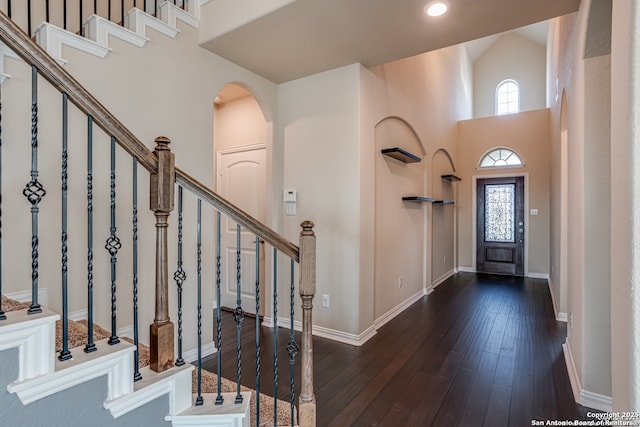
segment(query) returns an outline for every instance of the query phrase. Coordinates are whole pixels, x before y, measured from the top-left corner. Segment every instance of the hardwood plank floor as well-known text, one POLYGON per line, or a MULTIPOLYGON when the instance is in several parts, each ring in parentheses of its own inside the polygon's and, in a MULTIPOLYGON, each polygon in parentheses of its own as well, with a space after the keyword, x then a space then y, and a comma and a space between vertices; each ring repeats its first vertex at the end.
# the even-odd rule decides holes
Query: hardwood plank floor
MULTIPOLYGON (((586 420, 587 409, 574 402, 561 347, 566 333, 566 325, 555 320, 546 280, 468 273, 458 273, 443 283, 430 295, 421 299, 380 329, 376 335, 360 348, 314 337, 314 368, 318 426, 530 426, 532 420, 586 420)), ((289 358, 286 352, 289 335, 287 330, 260 327, 261 355, 261 392, 272 396, 277 388, 279 399, 290 400, 289 358), (274 365, 273 348, 278 345, 278 381, 274 388, 274 365)), ((255 389, 255 354, 256 328, 254 319, 246 318, 242 325, 242 384, 255 389)), ((222 334, 222 375, 236 380, 235 325, 230 313, 223 313, 222 334)), ((216 358, 204 359, 203 368, 215 372, 216 358)), ((299 356, 294 364, 299 373, 299 356)), ((296 396, 300 385, 296 382, 296 396)))

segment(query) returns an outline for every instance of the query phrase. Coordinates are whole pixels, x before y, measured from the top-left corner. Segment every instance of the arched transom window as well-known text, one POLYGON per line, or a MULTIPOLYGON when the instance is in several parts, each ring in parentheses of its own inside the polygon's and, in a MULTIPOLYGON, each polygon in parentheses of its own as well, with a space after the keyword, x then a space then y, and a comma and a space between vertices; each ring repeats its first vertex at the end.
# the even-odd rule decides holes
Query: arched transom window
POLYGON ((496 115, 502 115, 515 113, 519 112, 519 85, 515 80, 507 79, 498 84, 496 91, 496 115))
POLYGON ((523 165, 522 161, 519 155, 509 148, 500 147, 489 150, 482 158, 479 164, 479 168, 489 168, 512 167, 519 167, 523 165))

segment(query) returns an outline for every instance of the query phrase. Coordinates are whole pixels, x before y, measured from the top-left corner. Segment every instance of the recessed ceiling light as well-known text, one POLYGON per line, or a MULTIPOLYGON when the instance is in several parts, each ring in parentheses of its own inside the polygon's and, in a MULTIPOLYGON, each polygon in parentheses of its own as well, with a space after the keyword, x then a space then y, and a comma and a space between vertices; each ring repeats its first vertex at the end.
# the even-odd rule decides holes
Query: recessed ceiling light
POLYGON ((448 2, 444 1, 434 1, 427 4, 424 9, 425 13, 430 16, 435 17, 440 16, 446 13, 448 9, 448 2))

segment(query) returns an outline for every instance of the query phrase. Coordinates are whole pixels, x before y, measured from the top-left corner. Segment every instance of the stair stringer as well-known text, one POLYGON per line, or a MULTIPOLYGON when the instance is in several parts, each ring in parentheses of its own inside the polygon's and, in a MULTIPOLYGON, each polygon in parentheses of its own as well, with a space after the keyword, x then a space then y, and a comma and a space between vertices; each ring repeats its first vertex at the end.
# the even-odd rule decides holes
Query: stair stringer
POLYGON ((106 340, 96 341, 97 351, 85 354, 83 346, 71 349, 72 359, 62 362, 56 357, 55 347, 56 321, 60 319, 59 315, 44 308, 41 314, 30 315, 24 310, 6 313, 7 319, 0 322, 0 351, 18 348, 18 374, 16 380, 7 385, 7 391, 16 394, 22 404, 26 405, 102 376, 107 376, 107 397, 103 405, 116 418, 141 407, 167 393, 169 400, 169 418, 186 410, 191 406, 193 365, 172 368, 162 373, 155 373, 147 367, 141 370, 143 380, 133 383, 133 354, 136 346, 123 341, 115 345, 109 345, 106 340))
POLYGON ((35 33, 36 37, 36 42, 51 56, 63 66, 67 61, 63 58, 62 51, 63 46, 68 46, 93 55, 103 59, 110 51, 110 49, 91 40, 60 28, 52 24, 42 22, 38 27, 35 33))

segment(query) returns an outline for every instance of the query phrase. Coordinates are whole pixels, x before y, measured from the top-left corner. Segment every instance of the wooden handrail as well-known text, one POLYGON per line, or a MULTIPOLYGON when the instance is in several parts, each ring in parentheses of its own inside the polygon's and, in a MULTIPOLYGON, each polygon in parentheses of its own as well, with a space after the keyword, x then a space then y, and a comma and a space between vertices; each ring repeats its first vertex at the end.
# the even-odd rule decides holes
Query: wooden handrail
MULTIPOLYGON (((59 91, 68 95, 70 101, 86 114, 92 116, 94 123, 100 127, 105 133, 116 138, 117 143, 132 156, 136 157, 141 165, 151 173, 155 173, 157 169, 157 160, 155 155, 130 131, 76 80, 45 51, 25 34, 4 12, 0 11, 0 39, 29 65, 35 65, 41 75, 59 91)), ((184 187, 199 197, 297 262, 299 261, 299 252, 298 247, 269 228, 262 224, 240 209, 221 197, 186 173, 176 168, 176 181, 184 187)))
POLYGON ((268 227, 262 224, 245 212, 220 196, 196 180, 180 169, 176 168, 176 182, 229 217, 239 224, 259 237, 295 261, 299 263, 299 248, 295 245, 268 227))

